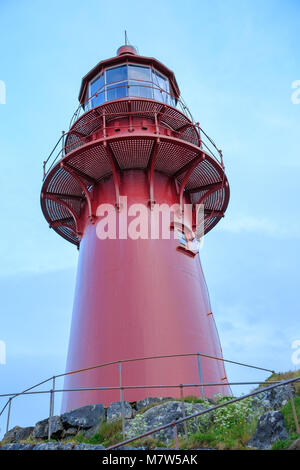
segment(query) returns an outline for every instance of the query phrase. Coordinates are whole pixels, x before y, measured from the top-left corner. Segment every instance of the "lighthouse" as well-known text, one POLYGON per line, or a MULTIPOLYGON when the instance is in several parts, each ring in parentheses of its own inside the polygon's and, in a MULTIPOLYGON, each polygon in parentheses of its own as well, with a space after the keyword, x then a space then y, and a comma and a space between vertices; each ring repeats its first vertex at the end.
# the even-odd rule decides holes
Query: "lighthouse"
POLYGON ((179 384, 216 384, 212 386, 187 388, 184 393, 191 395, 230 394, 219 338, 197 247, 201 241, 199 226, 205 235, 223 218, 229 199, 229 187, 224 168, 222 153, 198 123, 194 121, 182 99, 174 73, 157 59, 139 55, 135 48, 127 44, 119 48, 115 57, 101 61, 83 77, 79 94, 79 106, 72 119, 69 128, 44 164, 44 174, 41 195, 41 207, 49 226, 56 232, 80 250, 66 371, 84 371, 66 375, 64 389, 86 389, 80 392, 68 391, 63 393, 62 411, 88 404, 100 402, 106 404, 119 400, 121 384, 127 401, 135 401, 150 396, 180 396, 179 384), (163 233, 166 219, 170 237, 163 233))

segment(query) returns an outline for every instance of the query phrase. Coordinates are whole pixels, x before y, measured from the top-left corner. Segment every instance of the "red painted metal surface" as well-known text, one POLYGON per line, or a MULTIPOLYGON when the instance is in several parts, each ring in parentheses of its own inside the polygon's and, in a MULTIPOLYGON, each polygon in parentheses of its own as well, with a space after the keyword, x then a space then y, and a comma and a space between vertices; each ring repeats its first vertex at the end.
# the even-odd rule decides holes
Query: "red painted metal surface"
MULTIPOLYGON (((67 367, 68 371, 116 360, 156 355, 204 352, 222 358, 221 349, 211 311, 208 295, 199 257, 193 259, 176 252, 177 240, 99 240, 96 234, 97 224, 87 223, 81 243, 77 282, 67 367)), ((193 357, 143 361, 122 365, 123 385, 161 385, 199 382, 197 360, 193 357)), ((118 366, 103 368, 67 376, 65 380, 65 388, 92 386, 119 386, 118 366)), ((129 205, 134 202, 147 203, 149 197, 147 177, 143 171, 133 170, 122 174, 122 190, 127 196, 129 205)), ((99 401, 106 404, 120 399, 119 391, 93 392, 64 394, 63 410, 99 401)), ((177 195, 169 179, 165 175, 155 174, 156 202, 172 205, 177 199, 177 195)), ((204 382, 221 382, 225 375, 223 363, 205 358, 202 361, 204 382)), ((180 396, 180 390, 126 390, 125 399, 131 401, 150 396, 180 396)), ((112 178, 97 187, 93 198, 100 203, 115 201, 115 192, 112 178)), ((208 396, 219 391, 229 394, 229 386, 219 387, 207 387, 205 391, 208 396)), ((185 393, 199 396, 200 388, 190 388, 185 393)))
MULTIPOLYGON (((54 159, 47 169, 48 160, 44 162, 44 179, 41 198, 42 210, 51 228, 66 239, 80 247, 79 263, 67 365, 67 372, 107 362, 150 356, 199 352, 222 358, 222 353, 199 256, 180 250, 177 239, 114 239, 100 240, 97 235, 99 219, 97 209, 101 204, 112 203, 116 215, 121 217, 118 228, 125 230, 125 208, 121 198, 127 196, 127 204, 143 203, 149 220, 154 203, 167 205, 204 202, 204 230, 206 234, 223 216, 229 202, 229 189, 222 158, 217 158, 211 148, 220 156, 220 152, 204 132, 185 114, 168 104, 150 99, 129 97, 105 103, 78 116, 62 140, 63 148, 59 153, 60 160, 54 159)), ((199 383, 198 363, 195 357, 179 357, 125 363, 122 368, 122 386, 155 385, 175 385, 181 383, 199 383)), ((120 378, 117 364, 65 377, 65 388, 119 386, 120 378)), ((62 411, 89 403, 101 402, 106 404, 120 399, 119 391, 64 392, 62 411)), ((206 387, 205 394, 209 396, 216 392, 230 394, 223 362, 202 357, 203 382, 224 383, 224 386, 206 387)), ((180 390, 152 389, 147 390, 126 390, 124 399, 132 401, 149 396, 180 396, 180 390)), ((84 97, 87 82, 104 67, 128 61, 125 52, 114 59, 102 62, 84 78, 80 99, 84 97)), ((179 93, 173 73, 153 59, 137 56, 137 63, 159 66, 167 75, 178 99, 179 93)), ((195 206, 190 223, 197 231, 195 206)), ((188 394, 200 395, 199 387, 189 389, 188 394)))

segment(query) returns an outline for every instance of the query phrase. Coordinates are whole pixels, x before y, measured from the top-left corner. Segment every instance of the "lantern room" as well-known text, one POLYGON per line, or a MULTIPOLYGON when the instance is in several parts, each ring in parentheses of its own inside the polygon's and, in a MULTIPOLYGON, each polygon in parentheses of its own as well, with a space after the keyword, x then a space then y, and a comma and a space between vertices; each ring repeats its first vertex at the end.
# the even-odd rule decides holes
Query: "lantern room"
POLYGON ((85 111, 92 109, 109 101, 132 98, 142 98, 155 100, 172 106, 176 106, 179 95, 179 90, 173 73, 156 59, 139 56, 136 51, 132 46, 121 46, 117 52, 117 56, 111 59, 101 62, 83 78, 79 99, 85 111))

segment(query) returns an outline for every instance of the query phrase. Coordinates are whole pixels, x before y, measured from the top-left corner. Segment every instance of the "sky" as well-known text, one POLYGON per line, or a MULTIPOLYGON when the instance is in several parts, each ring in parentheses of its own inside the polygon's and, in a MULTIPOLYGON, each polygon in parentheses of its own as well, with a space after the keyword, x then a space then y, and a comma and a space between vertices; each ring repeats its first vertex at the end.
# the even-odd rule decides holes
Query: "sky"
MULTIPOLYGON (((6 344, 6 364, 0 364, 0 393, 17 392, 43 379, 64 371, 71 319, 78 255, 76 248, 50 230, 41 212, 39 199, 42 180, 42 163, 49 154, 77 107, 77 97, 82 77, 101 60, 115 55, 117 49, 124 41, 124 30, 141 55, 153 56, 174 71, 183 97, 194 117, 222 149, 231 192, 230 203, 225 217, 207 236, 200 255, 225 358, 253 364, 278 371, 294 370, 300 366, 292 362, 292 343, 300 338, 299 307, 299 243, 300 239, 299 200, 300 160, 299 155, 300 105, 292 102, 293 83, 300 78, 300 2, 295 0, 227 0, 163 0, 147 3, 138 1, 68 0, 0 0, 0 80, 6 86, 6 104, 0 104, 0 153, 1 161, 0 184, 1 237, 0 250, 0 340, 6 344)), ((17 398, 11 411, 11 425, 29 425, 46 416, 50 408, 46 396, 17 398)), ((235 366, 227 366, 228 377, 233 381, 264 380, 269 374, 235 366)), ((0 437, 5 430, 5 416, 0 419, 0 437)), ((247 393, 250 386, 235 388, 235 393, 247 393)), ((55 407, 59 413, 59 398, 55 407)))

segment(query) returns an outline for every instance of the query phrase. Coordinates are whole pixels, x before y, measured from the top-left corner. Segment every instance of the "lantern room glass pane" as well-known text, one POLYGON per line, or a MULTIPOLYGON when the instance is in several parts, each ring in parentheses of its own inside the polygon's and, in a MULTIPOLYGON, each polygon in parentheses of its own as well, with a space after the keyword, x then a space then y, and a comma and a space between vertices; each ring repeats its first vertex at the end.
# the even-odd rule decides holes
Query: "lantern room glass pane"
POLYGON ((101 91, 96 93, 91 99, 91 107, 93 108, 100 105, 104 103, 105 99, 105 91, 103 90, 101 91))
POLYGON ((129 88, 129 96, 134 97, 141 97, 146 98, 153 99, 153 94, 152 83, 141 81, 135 81, 131 80, 129 83, 130 87, 129 88))
POLYGON ((106 87, 107 98, 105 99, 108 101, 115 100, 121 98, 127 97, 128 95, 128 82, 126 81, 127 82, 115 83, 112 85, 106 87))
POLYGON ((168 91, 169 93, 169 81, 164 77, 157 72, 155 71, 153 72, 154 92, 154 99, 158 101, 161 101, 167 104, 171 104, 171 100, 168 91))
POLYGON ((92 97, 90 101, 90 106, 93 108, 100 105, 104 103, 105 99, 104 94, 104 74, 102 74, 93 81, 90 86, 90 96, 92 97))
POLYGON ((104 74, 103 74, 98 77, 92 82, 91 83, 90 89, 91 91, 90 95, 92 96, 93 95, 98 91, 104 86, 104 74))
POLYGON ((153 76, 153 82, 160 88, 166 91, 169 91, 169 83, 167 79, 158 73, 159 72, 154 71, 153 76))
POLYGON ((150 82, 151 80, 151 72, 150 67, 145 67, 134 65, 129 65, 128 68, 128 78, 130 79, 147 81, 150 82))
POLYGON ((108 84, 125 80, 126 78, 127 80, 127 66, 125 65, 123 66, 114 68, 106 70, 106 84, 108 84))
POLYGON ((154 100, 163 102, 167 104, 172 104, 171 101, 171 97, 169 97, 168 93, 157 87, 157 85, 154 85, 153 96, 154 94, 154 100))

